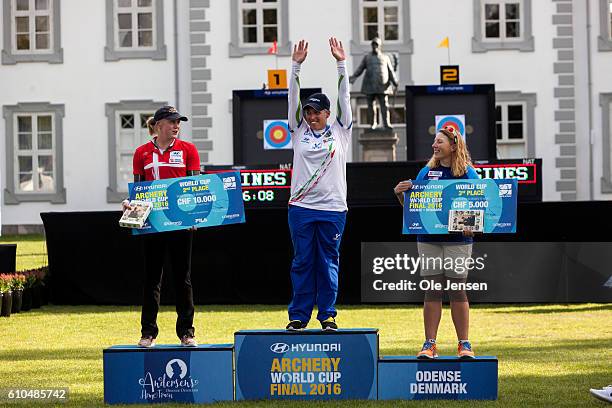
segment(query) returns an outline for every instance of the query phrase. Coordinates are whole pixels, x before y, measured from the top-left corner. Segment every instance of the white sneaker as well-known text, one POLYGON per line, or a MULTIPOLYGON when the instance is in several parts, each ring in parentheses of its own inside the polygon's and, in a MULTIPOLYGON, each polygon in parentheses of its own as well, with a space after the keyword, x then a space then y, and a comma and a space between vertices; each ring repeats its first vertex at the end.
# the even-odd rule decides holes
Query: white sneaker
POLYGON ((153 337, 149 336, 144 336, 146 337, 142 337, 138 343, 138 347, 149 348, 155 346, 155 340, 153 337))
POLYGON ((590 392, 595 398, 612 403, 612 385, 608 385, 610 386, 605 387, 602 389, 590 389, 590 392))
POLYGON ((186 347, 197 347, 197 342, 196 342, 194 337, 189 335, 183 335, 185 336, 181 337, 181 346, 186 347))

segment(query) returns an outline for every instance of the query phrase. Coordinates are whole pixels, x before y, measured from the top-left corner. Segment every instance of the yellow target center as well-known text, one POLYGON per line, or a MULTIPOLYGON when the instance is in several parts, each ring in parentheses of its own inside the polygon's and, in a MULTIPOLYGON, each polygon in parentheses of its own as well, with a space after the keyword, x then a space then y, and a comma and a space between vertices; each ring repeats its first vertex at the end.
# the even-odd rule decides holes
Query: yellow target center
POLYGON ((278 130, 278 129, 274 131, 272 135, 273 139, 277 140, 282 140, 284 136, 284 132, 282 130, 278 130))

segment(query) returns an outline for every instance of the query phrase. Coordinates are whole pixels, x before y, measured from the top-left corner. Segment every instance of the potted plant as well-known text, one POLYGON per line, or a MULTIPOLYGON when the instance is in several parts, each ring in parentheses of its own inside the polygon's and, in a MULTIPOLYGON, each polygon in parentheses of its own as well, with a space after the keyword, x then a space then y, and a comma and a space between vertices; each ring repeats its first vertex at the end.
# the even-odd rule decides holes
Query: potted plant
POLYGON ((0 312, 0 316, 5 317, 10 317, 11 313, 12 305, 12 293, 11 291, 12 279, 11 275, 5 274, 0 274, 0 290, 3 294, 1 308, 0 312))
POLYGON ((25 284, 22 299, 22 306, 21 311, 27 311, 31 310, 32 306, 32 299, 33 295, 32 292, 32 288, 35 282, 36 278, 32 271, 24 271, 19 273, 25 277, 25 284))
POLYGON ((4 285, 5 285, 1 274, 0 277, 0 315, 2 311, 2 303, 4 295, 4 285))
POLYGON ((42 306, 48 305, 49 295, 49 281, 50 277, 49 272, 49 266, 44 266, 39 269, 39 276, 41 287, 41 302, 42 306))
POLYGON ((12 313, 18 313, 21 311, 23 291, 26 281, 25 277, 21 274, 12 274, 12 313))
POLYGON ((42 289, 44 285, 44 281, 43 280, 46 274, 46 267, 42 267, 32 271, 35 280, 32 286, 32 308, 40 308, 42 305, 42 289))

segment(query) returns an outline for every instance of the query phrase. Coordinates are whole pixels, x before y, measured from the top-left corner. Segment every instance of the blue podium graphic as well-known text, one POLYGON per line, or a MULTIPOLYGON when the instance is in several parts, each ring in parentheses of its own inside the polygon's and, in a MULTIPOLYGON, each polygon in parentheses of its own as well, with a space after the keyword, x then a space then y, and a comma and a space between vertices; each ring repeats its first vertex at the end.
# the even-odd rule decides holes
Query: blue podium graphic
POLYGON ((454 357, 442 357, 431 360, 421 360, 414 357, 393 356, 380 358, 378 366, 378 400, 413 400, 436 399, 471 400, 492 400, 497 399, 498 389, 498 359, 493 356, 476 357, 475 359, 461 359, 454 357))
POLYGON ((160 345, 147 349, 134 346, 113 346, 103 350, 104 384, 104 401, 109 404, 152 403, 178 402, 187 403, 208 403, 218 401, 230 401, 234 399, 233 387, 233 347, 230 343, 218 345, 203 345, 188 348, 175 345, 160 345))
POLYGON ((378 329, 343 329, 336 332, 324 332, 320 330, 307 330, 299 332, 288 332, 284 330, 246 330, 235 332, 236 400, 268 399, 314 400, 329 399, 377 399, 378 329))

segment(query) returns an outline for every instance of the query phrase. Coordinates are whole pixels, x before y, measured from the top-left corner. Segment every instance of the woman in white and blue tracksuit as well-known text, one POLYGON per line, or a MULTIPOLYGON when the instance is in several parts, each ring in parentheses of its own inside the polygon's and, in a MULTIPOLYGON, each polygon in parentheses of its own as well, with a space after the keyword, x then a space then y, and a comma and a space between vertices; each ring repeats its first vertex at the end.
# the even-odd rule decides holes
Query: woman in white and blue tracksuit
POLYGON ((302 330, 308 325, 315 302, 318 307, 317 319, 321 322, 322 330, 337 330, 335 305, 338 287, 339 250, 347 213, 346 194, 346 163, 351 139, 352 119, 345 54, 342 43, 332 37, 329 41, 330 50, 337 63, 338 79, 338 99, 336 119, 331 125, 327 124, 330 113, 330 102, 327 96, 320 93, 312 95, 301 105, 299 76, 301 67, 308 53, 308 43, 302 40, 294 46, 288 96, 289 114, 288 122, 294 151, 291 195, 289 200, 288 219, 294 251, 294 256, 290 272, 293 289, 293 296, 288 308, 289 320, 286 330, 302 330))
MULTIPOLYGON (((445 289, 447 282, 459 284, 467 282, 467 269, 454 267, 451 265, 459 265, 458 258, 463 258, 461 265, 466 265, 465 260, 471 257, 473 237, 473 231, 464 230, 463 234, 455 233, 444 235, 417 235, 418 255, 430 259, 442 259, 439 263, 433 262, 426 267, 422 266, 420 273, 421 277, 439 284, 445 289), (448 258, 454 262, 448 263, 448 258), (444 267, 450 263, 450 268, 444 267)), ((480 178, 472 166, 469 153, 462 135, 450 125, 437 132, 432 146, 433 154, 427 165, 418 173, 416 180, 475 179, 480 178)), ((425 334, 425 342, 417 357, 423 359, 438 358, 436 339, 442 311, 443 290, 426 290, 423 313, 425 334)), ((465 290, 459 289, 447 289, 451 307, 451 313, 458 340, 458 358, 474 358, 474 353, 468 340, 469 322, 469 303, 465 290)), ((401 181, 393 190, 403 206, 404 193, 412 188, 412 181, 401 181)))

